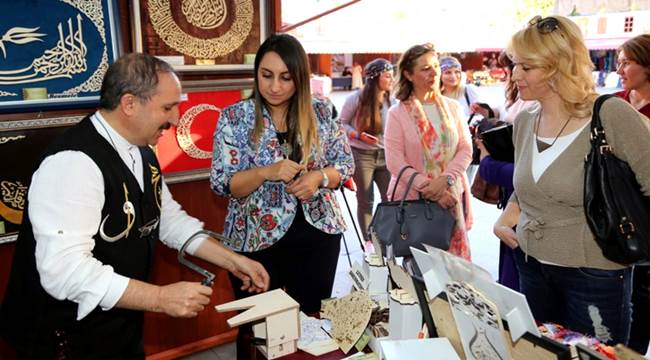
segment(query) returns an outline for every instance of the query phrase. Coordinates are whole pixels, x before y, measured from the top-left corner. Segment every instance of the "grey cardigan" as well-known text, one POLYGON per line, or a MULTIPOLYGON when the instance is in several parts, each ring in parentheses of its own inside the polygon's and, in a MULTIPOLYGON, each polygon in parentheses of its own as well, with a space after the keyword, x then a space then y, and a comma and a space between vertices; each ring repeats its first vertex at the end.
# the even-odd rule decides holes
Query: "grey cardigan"
MULTIPOLYGON (((590 126, 586 126, 572 143, 549 166, 536 183, 532 175, 532 152, 535 141, 534 124, 538 112, 521 111, 515 120, 513 138, 515 145, 514 193, 510 200, 517 203, 521 209, 517 229, 517 236, 522 250, 527 254, 541 260, 561 265, 575 267, 587 267, 603 269, 621 269, 622 265, 607 260, 602 254, 587 224, 583 209, 584 169, 585 156, 590 150, 589 134, 590 126)), ((650 121, 631 107, 628 103, 619 98, 613 97, 603 104, 600 114, 607 138, 616 156, 629 163, 642 187, 642 191, 646 196, 650 195, 650 121)))

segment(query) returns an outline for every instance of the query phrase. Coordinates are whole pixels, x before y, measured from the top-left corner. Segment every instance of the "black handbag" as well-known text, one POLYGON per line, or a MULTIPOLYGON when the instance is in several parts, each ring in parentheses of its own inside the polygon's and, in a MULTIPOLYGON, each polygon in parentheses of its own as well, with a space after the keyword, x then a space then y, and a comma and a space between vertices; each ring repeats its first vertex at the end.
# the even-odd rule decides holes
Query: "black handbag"
POLYGON ((505 123, 480 133, 480 136, 486 149, 490 154, 491 157, 496 160, 514 163, 514 147, 512 139, 513 131, 513 125, 505 123))
POLYGON ((395 183, 390 201, 379 203, 374 214, 369 227, 369 232, 374 232, 382 246, 383 253, 386 254, 386 246, 392 245, 393 256, 406 256, 411 255, 410 246, 424 250, 423 243, 443 250, 449 250, 451 237, 456 219, 449 210, 443 208, 438 204, 425 199, 413 200, 405 200, 417 173, 413 174, 409 179, 406 191, 402 200, 394 201, 394 196, 397 185, 405 170, 413 167, 405 166, 399 173, 395 183))
MULTIPOLYGON (((480 151, 477 146, 474 140, 478 137, 481 138, 483 133, 492 129, 496 127, 499 127, 505 124, 505 122, 496 119, 494 112, 490 107, 490 106, 484 103, 479 103, 477 104, 488 111, 488 118, 484 118, 480 120, 475 122, 474 118, 478 113, 472 113, 468 120, 468 124, 472 138, 473 151, 471 164, 476 165, 480 164, 480 151)), ((511 143, 513 141, 510 139, 511 143)))
POLYGON ((595 102, 591 124, 591 142, 592 148, 585 161, 584 206, 587 222, 604 256, 611 261, 627 265, 646 261, 650 259, 650 199, 643 194, 632 170, 627 163, 616 157, 607 142, 599 114, 600 109, 604 101, 613 95, 599 96, 595 102))

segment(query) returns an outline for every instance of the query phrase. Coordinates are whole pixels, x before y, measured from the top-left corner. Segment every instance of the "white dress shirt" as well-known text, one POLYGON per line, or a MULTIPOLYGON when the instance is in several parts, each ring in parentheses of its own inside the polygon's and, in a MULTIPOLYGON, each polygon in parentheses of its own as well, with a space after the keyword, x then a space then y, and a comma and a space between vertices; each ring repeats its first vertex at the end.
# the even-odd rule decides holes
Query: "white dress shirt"
MULTIPOLYGON (((105 198, 102 172, 91 158, 79 151, 62 151, 46 158, 33 175, 28 193, 29 213, 36 242, 35 258, 41 284, 48 294, 59 300, 65 299, 78 303, 77 321, 83 318, 99 305, 104 310, 111 309, 119 300, 127 287, 129 279, 115 272, 112 266, 101 263, 91 254, 96 241, 91 237, 98 232, 105 198)), ((168 246, 177 249, 193 234, 202 229, 203 223, 187 214, 173 198, 167 186, 163 181, 161 200, 160 240, 168 246)), ((131 144, 114 130, 97 111, 91 118, 96 130, 115 148, 127 166, 134 174, 142 190, 143 188, 143 175, 142 160, 138 147, 131 144)), ((186 249, 192 255, 202 241, 195 241, 186 249)))

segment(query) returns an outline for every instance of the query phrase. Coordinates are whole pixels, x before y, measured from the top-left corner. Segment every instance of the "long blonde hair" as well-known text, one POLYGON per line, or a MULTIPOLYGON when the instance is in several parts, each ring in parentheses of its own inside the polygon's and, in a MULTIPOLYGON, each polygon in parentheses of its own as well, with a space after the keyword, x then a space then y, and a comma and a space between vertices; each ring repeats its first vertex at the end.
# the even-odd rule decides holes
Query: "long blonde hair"
POLYGON ((263 106, 266 106, 266 101, 261 95, 259 90, 258 73, 261 60, 267 52, 274 52, 278 54, 286 66, 296 89, 294 94, 290 99, 286 118, 288 133, 288 140, 293 150, 291 156, 292 160, 305 164, 309 163, 312 148, 319 149, 319 143, 316 125, 316 116, 313 109, 310 91, 310 70, 308 58, 301 44, 292 36, 285 34, 275 34, 266 39, 257 51, 254 64, 254 70, 255 76, 253 97, 255 101, 255 110, 256 114, 253 135, 255 145, 259 142, 264 125, 263 118, 263 106))
POLYGON ((548 83, 550 88, 559 95, 562 100, 565 110, 574 117, 579 118, 589 117, 592 112, 593 103, 598 95, 595 90, 595 86, 592 76, 593 65, 583 39, 580 28, 568 18, 560 16, 552 16, 557 22, 557 26, 542 29, 540 24, 546 20, 538 17, 534 18, 526 28, 514 34, 507 48, 508 53, 513 55, 518 61, 543 70, 544 78, 548 83))

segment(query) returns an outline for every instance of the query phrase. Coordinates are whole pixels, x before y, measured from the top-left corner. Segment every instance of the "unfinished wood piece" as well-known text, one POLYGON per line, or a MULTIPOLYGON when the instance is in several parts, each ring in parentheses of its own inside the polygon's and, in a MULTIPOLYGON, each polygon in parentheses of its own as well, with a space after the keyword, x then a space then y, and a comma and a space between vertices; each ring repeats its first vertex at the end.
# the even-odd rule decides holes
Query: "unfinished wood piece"
POLYGON ((321 314, 322 318, 330 319, 332 323, 332 331, 331 335, 337 343, 342 351, 347 354, 361 336, 369 322, 372 310, 373 304, 366 291, 356 291, 345 297, 338 299, 327 301, 321 314))
POLYGON ((382 259, 382 263, 383 261, 383 255, 381 246, 377 235, 375 231, 371 227, 370 232, 370 236, 373 246, 373 252, 377 257, 382 259))
POLYGON ((400 288, 407 292, 414 300, 416 303, 418 298, 415 289, 412 278, 411 277, 402 266, 396 264, 393 258, 386 261, 387 262, 390 276, 397 285, 400 288))
POLYGON ((615 346, 615 350, 616 354, 618 360, 646 360, 644 357, 633 350, 621 344, 619 344, 615 346))
POLYGON ((253 330, 255 337, 266 339, 266 344, 257 346, 266 358, 271 359, 297 352, 297 342, 300 337, 299 304, 289 296, 282 289, 276 289, 268 292, 216 306, 215 309, 219 312, 249 309, 227 320, 230 327, 264 319, 264 321, 253 325, 253 330))
POLYGON ((235 311, 249 309, 227 320, 228 326, 233 327, 265 318, 269 315, 292 309, 297 309, 300 305, 280 288, 267 292, 215 306, 217 312, 235 311))

